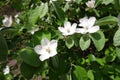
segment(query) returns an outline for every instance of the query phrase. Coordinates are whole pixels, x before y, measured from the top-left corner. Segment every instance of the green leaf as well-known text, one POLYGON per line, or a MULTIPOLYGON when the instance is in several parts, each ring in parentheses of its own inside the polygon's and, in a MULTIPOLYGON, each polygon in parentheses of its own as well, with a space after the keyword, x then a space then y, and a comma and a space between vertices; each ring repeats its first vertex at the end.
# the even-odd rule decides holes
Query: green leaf
POLYGON ((116 48, 116 53, 118 58, 120 59, 120 48, 116 48))
POLYGON ((118 25, 120 28, 120 12, 117 17, 118 19, 118 25))
POLYGON ((117 18, 113 16, 108 16, 103 18, 102 18, 98 20, 97 20, 95 24, 101 26, 102 25, 113 24, 117 24, 118 22, 118 18, 117 18))
POLYGON ((85 35, 81 37, 79 43, 80 47, 82 50, 86 50, 90 45, 91 41, 89 37, 90 36, 85 35))
POLYGON ((82 67, 80 66, 75 66, 75 70, 73 71, 74 77, 73 75, 74 80, 88 80, 87 74, 86 70, 82 67))
POLYGON ((0 32, 0 61, 6 60, 8 52, 8 49, 6 41, 0 32))
POLYGON ((92 80, 94 80, 94 75, 92 70, 88 70, 87 74, 89 79, 92 80))
POLYGON ((35 9, 30 11, 29 13, 29 17, 28 20, 29 24, 35 25, 36 21, 37 23, 38 18, 42 18, 43 17, 47 14, 48 10, 48 4, 46 3, 42 3, 44 4, 40 4, 42 5, 35 8, 35 9))
POLYGON ((90 35, 91 38, 94 44, 98 51, 102 50, 105 44, 105 37, 102 31, 98 31, 98 32, 91 34, 90 35))
POLYGON ((114 0, 114 5, 115 9, 120 11, 120 0, 114 0))
POLYGON ((114 0, 103 0, 102 4, 109 5, 107 4, 113 3, 114 0))
POLYGON ((26 48, 22 49, 19 53, 20 56, 24 62, 32 66, 37 67, 41 65, 41 63, 39 59, 39 56, 32 50, 34 49, 29 48, 26 48))
POLYGON ((74 45, 74 39, 73 41, 72 37, 68 37, 68 39, 67 37, 65 43, 66 45, 69 49, 73 47, 74 45))
POLYGON ((32 78, 35 73, 37 69, 36 68, 24 63, 25 62, 23 62, 20 67, 20 70, 22 75, 29 80, 32 78))
POLYGON ((63 10, 58 6, 60 6, 59 3, 52 3, 53 8, 55 11, 57 15, 57 16, 62 23, 65 21, 65 14, 63 10))
POLYGON ((88 57, 89 60, 92 61, 96 61, 96 57, 92 54, 89 54, 88 57))
POLYGON ((120 46, 120 29, 118 29, 115 34, 113 40, 114 47, 115 46, 120 46))

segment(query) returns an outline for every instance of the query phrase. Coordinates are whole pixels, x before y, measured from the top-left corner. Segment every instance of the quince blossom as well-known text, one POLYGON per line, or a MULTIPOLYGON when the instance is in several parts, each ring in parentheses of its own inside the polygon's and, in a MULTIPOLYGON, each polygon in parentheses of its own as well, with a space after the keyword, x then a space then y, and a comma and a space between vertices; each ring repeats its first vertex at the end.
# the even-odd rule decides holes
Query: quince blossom
POLYGON ((56 48, 57 50, 57 43, 58 41, 57 40, 53 40, 49 41, 47 38, 43 38, 41 41, 41 45, 37 45, 34 49, 36 53, 40 55, 39 59, 42 61, 43 61, 50 58, 51 57, 55 56, 57 53, 56 48))
POLYGON ((95 0, 91 0, 91 1, 86 2, 87 7, 92 8, 96 7, 95 6, 95 0))
POLYGON ((5 27, 10 27, 11 26, 13 21, 12 20, 12 16, 4 15, 4 20, 3 18, 2 22, 5 27))
POLYGON ((10 71, 9 66, 5 66, 7 67, 3 69, 3 71, 4 75, 9 74, 10 71))
POLYGON ((64 25, 64 27, 58 27, 59 31, 62 32, 63 35, 66 36, 74 34, 76 30, 77 24, 75 23, 72 24, 72 26, 70 22, 65 22, 64 25))
POLYGON ((83 27, 82 28, 78 28, 76 29, 76 33, 86 34, 88 32, 89 33, 93 33, 97 32, 100 28, 99 26, 94 26, 94 24, 96 20, 96 18, 94 17, 90 17, 89 19, 86 17, 83 18, 78 21, 80 22, 79 26, 83 27))

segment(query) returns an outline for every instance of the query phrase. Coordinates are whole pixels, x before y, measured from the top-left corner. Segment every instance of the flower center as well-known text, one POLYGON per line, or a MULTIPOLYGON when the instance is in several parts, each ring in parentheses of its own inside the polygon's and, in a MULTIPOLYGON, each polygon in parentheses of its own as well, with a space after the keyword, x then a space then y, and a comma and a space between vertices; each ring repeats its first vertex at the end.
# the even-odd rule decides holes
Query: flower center
POLYGON ((49 47, 45 50, 49 53, 51 52, 49 47))
POLYGON ((69 27, 67 30, 68 34, 70 31, 69 27))

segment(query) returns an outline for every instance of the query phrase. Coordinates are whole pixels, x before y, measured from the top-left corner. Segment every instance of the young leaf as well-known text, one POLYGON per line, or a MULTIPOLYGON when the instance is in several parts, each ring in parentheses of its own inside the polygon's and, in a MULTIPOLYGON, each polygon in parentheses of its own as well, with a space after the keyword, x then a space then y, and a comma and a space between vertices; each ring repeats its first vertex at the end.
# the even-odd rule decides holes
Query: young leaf
POLYGON ((96 57, 92 54, 89 54, 88 57, 89 60, 92 61, 96 61, 96 57))
POLYGON ((65 42, 66 45, 69 49, 74 46, 74 40, 70 37, 68 37, 65 42))
POLYGON ((86 70, 82 67, 80 66, 75 66, 75 70, 73 71, 74 77, 73 75, 74 80, 88 80, 87 74, 86 70))
POLYGON ((98 31, 98 32, 91 34, 90 35, 91 38, 94 44, 98 51, 102 50, 105 44, 105 37, 102 31, 98 31))
POLYGON ((42 3, 44 4, 40 4, 42 5, 35 8, 35 9, 30 11, 29 13, 29 17, 28 20, 29 24, 35 25, 36 21, 37 23, 38 18, 42 18, 43 17, 47 14, 48 10, 48 4, 46 3, 42 3))
POLYGON ((34 67, 37 67, 41 65, 40 63, 39 56, 32 50, 34 49, 29 48, 25 48, 23 49, 19 52, 19 54, 20 56, 24 62, 34 67))
POLYGON ((6 41, 0 32, 0 61, 6 60, 8 52, 8 49, 6 41))
POLYGON ((98 20, 97 20, 95 24, 101 26, 102 25, 113 24, 117 24, 118 22, 118 18, 117 18, 113 16, 108 16, 103 18, 102 18, 98 20))
POLYGON ((86 50, 90 45, 91 41, 89 37, 90 36, 84 35, 86 36, 82 36, 80 39, 79 43, 80 47, 82 50, 86 50))
POLYGON ((94 80, 94 75, 92 70, 88 70, 87 74, 89 79, 92 80, 94 80))
POLYGON ((120 46, 120 29, 118 29, 115 34, 113 40, 114 47, 115 46, 120 46))

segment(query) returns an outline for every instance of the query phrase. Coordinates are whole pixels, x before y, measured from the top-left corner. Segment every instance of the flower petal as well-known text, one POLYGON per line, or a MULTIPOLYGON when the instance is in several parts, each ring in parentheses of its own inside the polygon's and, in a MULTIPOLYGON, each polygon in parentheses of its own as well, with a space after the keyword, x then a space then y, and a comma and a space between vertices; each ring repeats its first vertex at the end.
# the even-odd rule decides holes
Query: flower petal
POLYGON ((61 32, 65 32, 65 29, 62 27, 58 27, 58 30, 61 32))
POLYGON ((67 29, 69 29, 71 27, 71 23, 69 22, 65 22, 64 24, 64 28, 67 29))
POLYGON ((98 31, 99 29, 100 31, 100 27, 98 26, 94 26, 92 27, 87 31, 90 33, 94 33, 98 31))
POLYGON ((94 24, 96 20, 96 18, 95 17, 91 17, 88 19, 88 23, 87 23, 89 27, 87 28, 91 28, 94 24))
POLYGON ((37 45, 37 47, 36 45, 34 49, 37 54, 42 54, 41 51, 42 50, 42 46, 41 45, 37 45))
POLYGON ((86 17, 82 18, 78 21, 80 22, 79 26, 86 27, 88 26, 88 18, 86 17))
POLYGON ((52 40, 50 43, 51 48, 55 48, 56 50, 58 43, 58 41, 56 40, 52 40))
POLYGON ((40 55, 39 59, 42 61, 43 61, 49 58, 50 57, 49 54, 45 53, 41 55, 40 55))
POLYGON ((47 38, 43 38, 41 41, 41 46, 43 47, 48 45, 49 44, 49 40, 47 38))
POLYGON ((5 27, 10 27, 11 26, 13 21, 12 20, 12 16, 10 16, 4 15, 4 20, 3 18, 2 22, 5 27))
POLYGON ((87 33, 85 28, 77 28, 76 31, 76 33, 86 34, 87 33))

